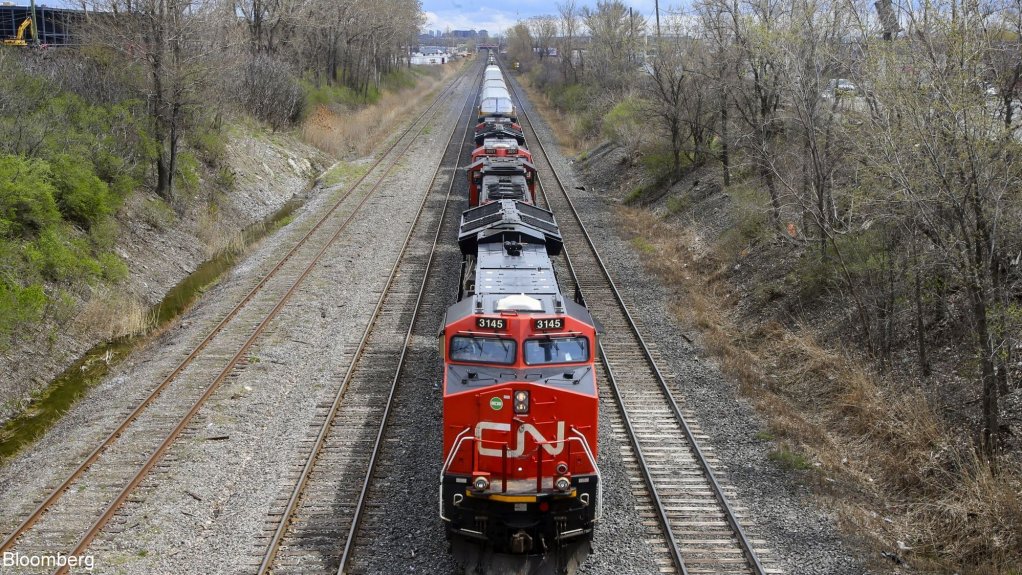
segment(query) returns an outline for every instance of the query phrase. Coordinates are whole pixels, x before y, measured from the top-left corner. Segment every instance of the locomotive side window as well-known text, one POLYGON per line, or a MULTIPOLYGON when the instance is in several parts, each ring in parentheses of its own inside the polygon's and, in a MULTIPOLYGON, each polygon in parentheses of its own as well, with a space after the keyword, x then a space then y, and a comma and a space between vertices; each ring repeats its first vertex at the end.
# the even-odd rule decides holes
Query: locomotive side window
POLYGON ((586 337, 572 337, 570 338, 538 339, 526 340, 524 346, 525 364, 532 365, 570 363, 587 362, 589 358, 589 343, 586 337))
POLYGON ((455 336, 451 338, 450 357, 452 361, 504 364, 514 364, 516 355, 516 341, 508 339, 475 337, 455 336))

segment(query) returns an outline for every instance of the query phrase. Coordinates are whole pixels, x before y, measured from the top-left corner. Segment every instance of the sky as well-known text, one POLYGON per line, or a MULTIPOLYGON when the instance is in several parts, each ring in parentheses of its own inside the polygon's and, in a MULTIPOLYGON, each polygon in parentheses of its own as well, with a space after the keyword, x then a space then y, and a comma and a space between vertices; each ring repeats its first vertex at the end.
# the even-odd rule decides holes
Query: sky
MULTIPOLYGON (((533 16, 548 14, 557 15, 556 0, 517 0, 513 2, 497 0, 422 0, 422 4, 427 20, 425 29, 429 30, 484 29, 493 34, 504 30, 512 26, 519 20, 523 20, 533 16)), ((654 0, 624 0, 625 4, 646 16, 653 16, 654 0)), ((596 7, 596 0, 576 0, 576 5, 596 7)), ((661 0, 661 11, 665 9, 667 5, 677 3, 670 0, 661 0)))
MULTIPOLYGON (((512 26, 519 20, 523 20, 533 16, 548 14, 557 15, 556 4, 558 0, 516 0, 512 2, 505 0, 422 0, 422 5, 427 21, 424 29, 429 30, 484 29, 493 34, 503 31, 512 26)), ((631 6, 638 12, 648 17, 652 17, 654 9, 654 0, 623 0, 625 4, 631 6)), ((56 7, 65 7, 72 3, 68 0, 36 0, 38 4, 45 4, 56 7)), ((596 0, 576 0, 576 5, 596 7, 596 0)), ((668 5, 677 4, 679 0, 661 0, 661 11, 665 11, 668 5)), ((29 0, 12 0, 19 5, 27 5, 29 0)))

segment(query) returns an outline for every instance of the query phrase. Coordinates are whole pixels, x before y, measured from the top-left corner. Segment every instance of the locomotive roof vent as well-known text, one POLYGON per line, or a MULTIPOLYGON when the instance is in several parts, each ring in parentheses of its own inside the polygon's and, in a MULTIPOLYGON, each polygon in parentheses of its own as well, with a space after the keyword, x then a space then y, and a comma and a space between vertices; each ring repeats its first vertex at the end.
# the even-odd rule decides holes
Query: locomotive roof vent
POLYGON ((496 307, 496 311, 535 311, 539 312, 543 311, 543 306, 541 301, 535 298, 528 296, 523 293, 504 297, 497 301, 496 307))

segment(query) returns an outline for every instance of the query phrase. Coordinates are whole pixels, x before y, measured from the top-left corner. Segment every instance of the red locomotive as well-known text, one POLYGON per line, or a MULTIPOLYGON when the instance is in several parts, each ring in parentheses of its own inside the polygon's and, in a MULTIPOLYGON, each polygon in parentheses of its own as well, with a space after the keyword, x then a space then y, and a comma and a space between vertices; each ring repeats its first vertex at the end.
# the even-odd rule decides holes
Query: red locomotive
POLYGON ((485 202, 503 199, 519 199, 535 204, 535 167, 532 163, 532 154, 513 139, 491 138, 485 140, 483 145, 472 152, 472 162, 466 170, 469 181, 469 206, 473 207, 485 202))

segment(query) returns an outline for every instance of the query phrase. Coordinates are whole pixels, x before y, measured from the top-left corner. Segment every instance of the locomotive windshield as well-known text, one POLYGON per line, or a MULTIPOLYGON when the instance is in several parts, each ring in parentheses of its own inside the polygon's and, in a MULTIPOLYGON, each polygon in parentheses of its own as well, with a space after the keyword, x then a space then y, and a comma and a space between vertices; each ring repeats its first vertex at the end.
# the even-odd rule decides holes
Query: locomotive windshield
POLYGON ((589 358, 589 350, 588 339, 584 337, 572 337, 570 338, 535 339, 524 341, 525 364, 532 365, 587 362, 589 358))
POLYGON ((450 356, 452 361, 503 364, 514 364, 516 355, 516 341, 507 339, 476 337, 456 336, 451 339, 450 356))

